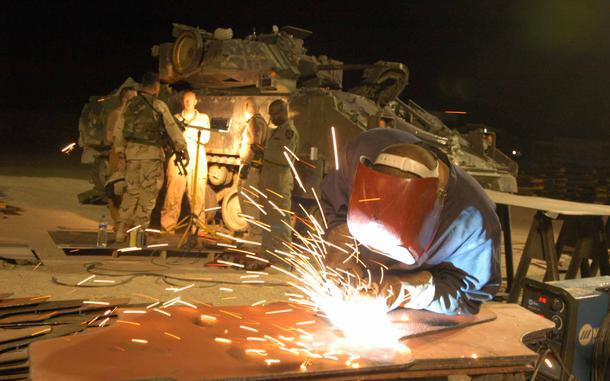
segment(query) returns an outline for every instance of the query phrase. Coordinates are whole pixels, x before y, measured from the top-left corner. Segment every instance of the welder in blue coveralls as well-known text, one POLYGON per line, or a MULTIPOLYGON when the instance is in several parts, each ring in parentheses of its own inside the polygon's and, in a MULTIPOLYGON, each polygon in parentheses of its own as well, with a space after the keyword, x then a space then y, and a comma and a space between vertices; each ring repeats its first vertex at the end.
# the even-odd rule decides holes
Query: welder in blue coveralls
MULTIPOLYGON (((482 302, 490 300, 498 290, 501 283, 499 255, 501 230, 493 202, 488 198, 481 187, 469 174, 450 162, 443 153, 422 143, 414 135, 396 129, 372 129, 361 134, 340 150, 339 169, 328 174, 322 182, 322 207, 328 224, 327 239, 339 246, 352 244, 351 235, 359 242, 362 259, 365 263, 383 265, 388 268, 376 290, 386 297, 391 309, 402 307, 448 314, 477 314, 482 302)), ((346 254, 337 249, 327 255, 330 266, 343 267, 346 254)))

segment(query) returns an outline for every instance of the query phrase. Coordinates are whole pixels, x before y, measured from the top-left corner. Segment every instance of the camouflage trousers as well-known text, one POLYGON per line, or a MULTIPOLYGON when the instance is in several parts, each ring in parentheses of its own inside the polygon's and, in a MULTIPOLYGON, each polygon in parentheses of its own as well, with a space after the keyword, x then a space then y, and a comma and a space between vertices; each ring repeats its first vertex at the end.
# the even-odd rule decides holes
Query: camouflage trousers
MULTIPOLYGON (((261 214, 258 208, 256 207, 245 197, 240 193, 242 192, 246 194, 257 202, 262 203, 261 197, 252 187, 260 190, 260 168, 251 167, 248 172, 248 176, 245 180, 241 180, 238 187, 239 193, 240 206, 242 213, 253 218, 258 221, 260 221, 261 214)), ((261 242, 263 229, 256 225, 249 223, 248 226, 248 240, 257 242, 261 242)))
POLYGON ((281 250, 285 250, 285 246, 281 242, 291 242, 290 216, 291 204, 291 197, 293 185, 293 176, 291 170, 288 166, 282 166, 265 162, 261 171, 260 190, 266 193, 268 197, 264 204, 264 209, 266 213, 261 215, 261 222, 270 226, 271 232, 263 231, 262 238, 261 253, 265 256, 272 259, 275 258, 269 253, 277 249, 281 250), (271 202, 277 206, 274 207, 271 202))
POLYGON ((155 205, 158 194, 163 184, 164 177, 163 170, 163 163, 161 160, 144 159, 140 160, 127 160, 125 176, 126 184, 126 192, 123 197, 119 212, 119 230, 123 230, 132 225, 136 226, 140 225, 144 228, 149 227, 151 215, 155 205))
POLYGON ((206 214, 202 212, 205 207, 205 194, 207 186, 207 163, 204 151, 199 160, 197 171, 197 175, 195 175, 195 158, 191 159, 187 168, 187 175, 181 175, 177 167, 174 163, 174 157, 170 158, 167 168, 167 186, 166 195, 161 213, 161 225, 164 230, 171 230, 177 224, 181 209, 182 201, 185 191, 190 202, 191 212, 204 219, 206 214), (194 186, 196 181, 196 190, 194 186))

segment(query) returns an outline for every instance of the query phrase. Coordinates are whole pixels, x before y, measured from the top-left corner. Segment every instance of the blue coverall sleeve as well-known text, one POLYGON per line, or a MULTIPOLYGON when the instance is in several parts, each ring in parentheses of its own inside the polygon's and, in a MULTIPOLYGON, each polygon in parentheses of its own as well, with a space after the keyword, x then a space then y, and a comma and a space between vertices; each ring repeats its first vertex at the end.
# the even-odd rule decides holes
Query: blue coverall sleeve
POLYGON ((444 258, 438 263, 427 269, 432 273, 435 286, 435 295, 433 300, 426 309, 434 312, 448 314, 477 314, 482 302, 491 300, 500 287, 501 282, 500 257, 500 231, 497 225, 486 226, 479 211, 474 208, 468 208, 462 212, 460 216, 441 238, 443 242, 442 248, 446 248, 448 252, 435 254, 434 258, 444 258))

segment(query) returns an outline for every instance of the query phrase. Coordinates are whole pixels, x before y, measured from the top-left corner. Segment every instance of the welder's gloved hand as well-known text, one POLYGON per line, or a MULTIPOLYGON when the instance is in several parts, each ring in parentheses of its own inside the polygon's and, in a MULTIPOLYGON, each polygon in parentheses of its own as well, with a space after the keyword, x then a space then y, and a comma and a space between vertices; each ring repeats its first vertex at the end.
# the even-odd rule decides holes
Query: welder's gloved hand
POLYGON ((427 271, 421 271, 412 273, 396 272, 391 272, 386 275, 380 287, 379 295, 385 297, 390 311, 399 308, 424 309, 431 303, 434 298, 435 292, 434 280, 432 274, 427 271))
POLYGON ((349 272, 358 278, 363 279, 366 273, 362 265, 358 264, 355 255, 349 258, 353 251, 354 250, 345 244, 353 244, 354 241, 349 232, 347 224, 341 224, 328 232, 326 236, 325 240, 335 246, 327 246, 327 251, 325 263, 327 267, 334 269, 338 269, 349 272))

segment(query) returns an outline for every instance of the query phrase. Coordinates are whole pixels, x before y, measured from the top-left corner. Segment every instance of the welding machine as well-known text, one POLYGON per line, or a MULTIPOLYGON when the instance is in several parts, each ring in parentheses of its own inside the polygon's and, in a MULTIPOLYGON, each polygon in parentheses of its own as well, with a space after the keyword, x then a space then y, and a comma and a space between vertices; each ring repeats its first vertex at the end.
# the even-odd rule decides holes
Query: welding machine
MULTIPOLYGON (((610 276, 597 277, 548 282, 544 283, 529 279, 524 280, 522 306, 554 322, 556 326, 549 335, 547 344, 559 359, 551 354, 541 364, 536 380, 569 381, 569 374, 561 369, 560 360, 567 370, 580 381, 592 381, 592 367, 601 365, 594 363, 594 348, 598 353, 600 345, 595 345, 596 340, 604 340, 604 354, 609 351, 608 337, 598 337, 598 332, 610 310, 610 276)), ((603 365, 603 374, 606 374, 606 361, 603 365)), ((607 327, 602 331, 607 336, 607 327)))

